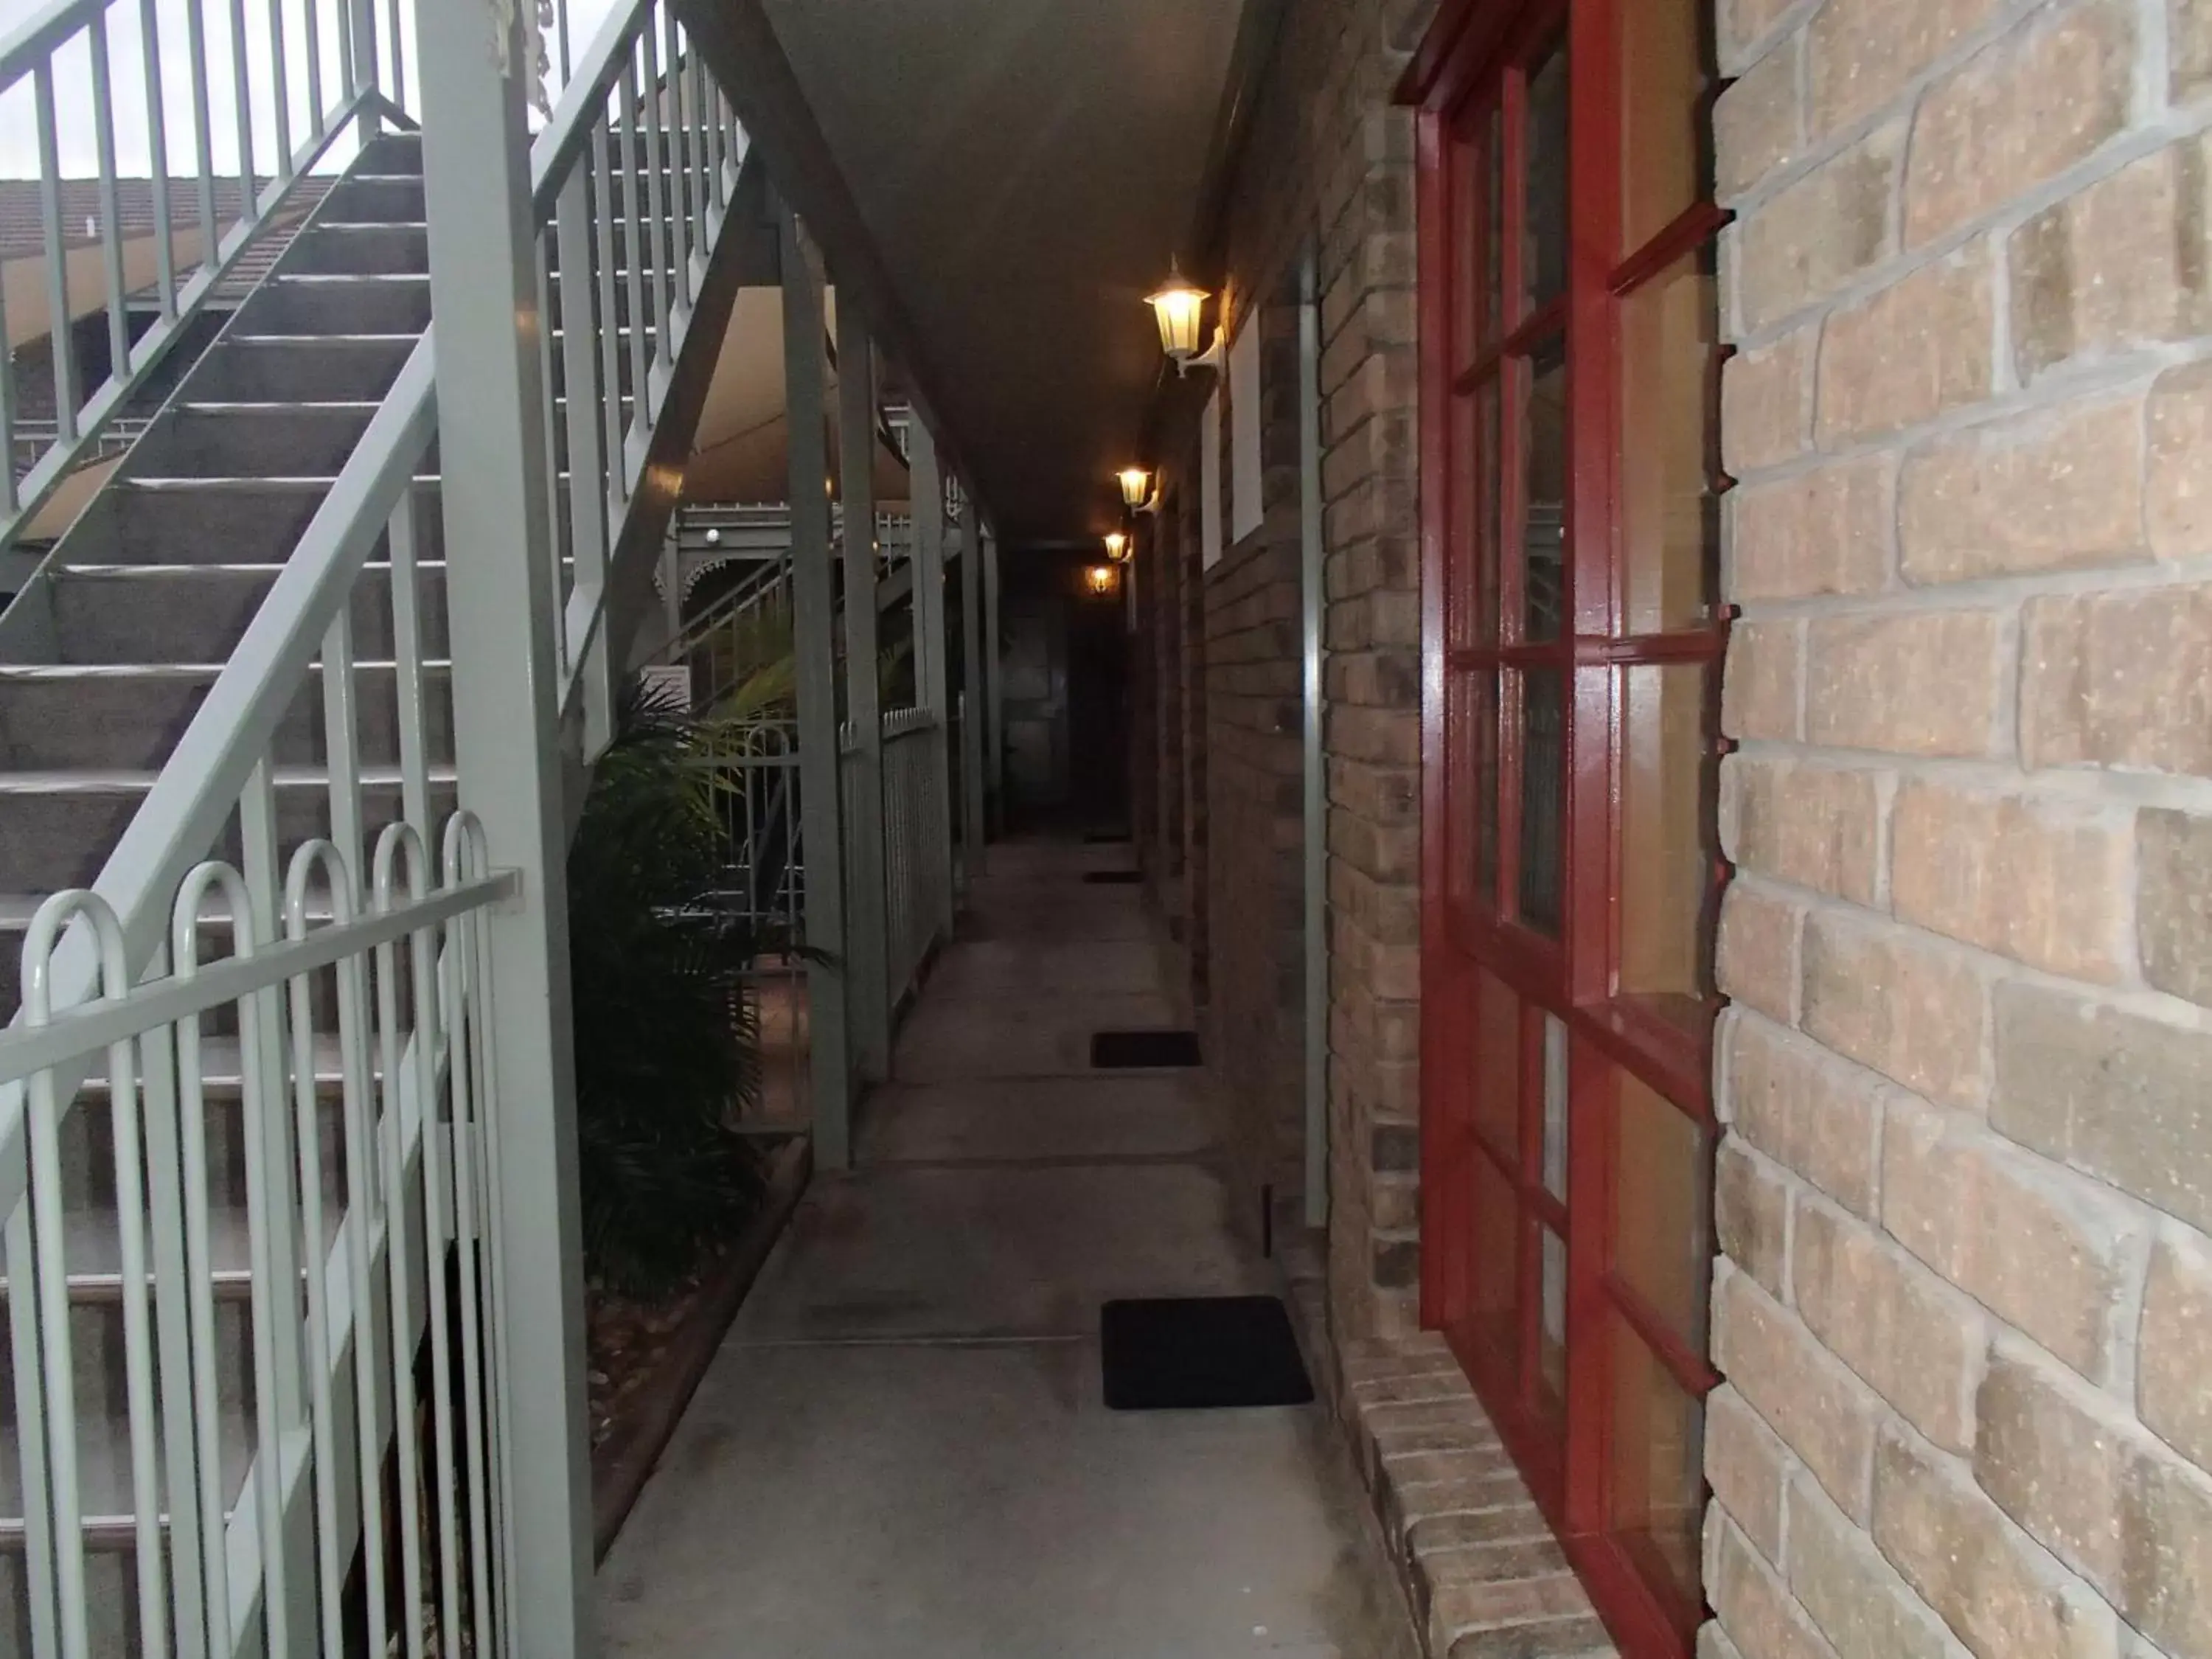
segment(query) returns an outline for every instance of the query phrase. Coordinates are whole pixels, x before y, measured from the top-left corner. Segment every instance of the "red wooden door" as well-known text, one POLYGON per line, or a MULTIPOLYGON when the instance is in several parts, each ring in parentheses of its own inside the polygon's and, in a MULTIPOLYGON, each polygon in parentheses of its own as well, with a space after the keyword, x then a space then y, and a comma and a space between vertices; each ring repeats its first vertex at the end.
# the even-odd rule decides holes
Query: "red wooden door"
POLYGON ((1425 603, 1424 1097, 1425 1318, 1446 1333, 1615 1631, 1633 1655, 1686 1654, 1703 1604, 1698 1568, 1711 1218, 1710 927, 1720 876, 1712 830, 1715 678, 1724 628, 1713 599, 1718 474, 1712 443, 1716 339, 1706 114, 1713 83, 1704 6, 1696 0, 1475 0, 1448 9, 1413 71, 1420 131, 1425 603))

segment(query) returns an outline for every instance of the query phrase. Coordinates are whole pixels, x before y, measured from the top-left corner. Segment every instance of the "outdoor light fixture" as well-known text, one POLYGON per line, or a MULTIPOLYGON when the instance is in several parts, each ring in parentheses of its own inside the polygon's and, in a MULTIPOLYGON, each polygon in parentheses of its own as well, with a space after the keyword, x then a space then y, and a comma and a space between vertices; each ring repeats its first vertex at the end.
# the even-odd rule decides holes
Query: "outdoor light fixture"
POLYGON ((1125 504, 1133 510, 1144 510, 1151 494, 1152 475, 1144 468, 1133 466, 1122 470, 1117 476, 1125 504))
POLYGON ((1085 581, 1089 592, 1094 595, 1102 596, 1110 595, 1115 590, 1117 580, 1117 571, 1112 564, 1090 566, 1085 572, 1085 581))
POLYGON ((1146 297, 1146 303, 1152 307, 1164 352, 1176 362, 1179 372, 1187 374, 1194 365, 1219 369, 1223 347, 1218 331, 1213 343, 1203 351, 1199 349, 1204 306, 1211 294, 1187 281, 1172 261, 1168 280, 1160 289, 1146 297))
POLYGON ((1109 560, 1118 564, 1125 560, 1128 552, 1128 537, 1119 531, 1105 535, 1103 541, 1109 560))

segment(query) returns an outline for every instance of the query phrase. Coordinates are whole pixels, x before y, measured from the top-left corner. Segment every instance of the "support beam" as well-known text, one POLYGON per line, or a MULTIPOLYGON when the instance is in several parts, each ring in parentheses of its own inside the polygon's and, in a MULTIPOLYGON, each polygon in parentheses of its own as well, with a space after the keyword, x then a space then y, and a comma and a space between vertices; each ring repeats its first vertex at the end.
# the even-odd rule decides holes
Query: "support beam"
POLYGON ((872 473, 877 421, 874 347, 859 306, 848 303, 838 306, 839 427, 843 541, 846 710, 853 750, 846 758, 846 810, 849 814, 846 967, 854 1057, 860 1077, 875 1081, 889 1078, 890 1043, 890 993, 888 978, 888 903, 884 872, 883 760, 875 546, 876 506, 872 473))
POLYGON ((1001 573, 1000 541, 994 526, 984 539, 984 632, 987 683, 987 769, 992 810, 1002 834, 1006 824, 1006 805, 1003 718, 1003 673, 1000 612, 1001 573))
POLYGON ((779 204, 788 438, 795 676, 799 717, 806 945, 834 958, 808 965, 814 1158, 818 1168, 849 1168, 852 1088, 848 1026, 838 722, 825 415, 824 330, 822 285, 799 225, 788 207, 779 204))
MULTIPOLYGON (((483 9, 416 0, 432 305, 438 319, 436 362, 445 545, 467 551, 447 568, 454 718, 460 805, 482 820, 492 865, 520 878, 519 897, 488 915, 490 988, 487 1040, 496 1087, 488 1105, 497 1133, 493 1249, 505 1598, 511 1651, 569 1659, 595 1651, 580 1209, 555 629, 540 337, 524 85, 502 71, 487 45, 483 9)), ((519 39, 508 42, 507 62, 526 62, 519 39)))
POLYGON ((908 434, 913 520, 914 621, 918 693, 921 702, 935 717, 928 739, 930 797, 925 806, 925 868, 932 883, 932 929, 949 927, 952 911, 952 821, 949 793, 949 755, 946 728, 949 697, 944 577, 945 530, 943 479, 935 436, 927 424, 917 417, 908 434))
POLYGON ((1330 988, 1327 908, 1328 811, 1324 745, 1325 550, 1321 438, 1321 327, 1316 270, 1310 247, 1301 271, 1299 356, 1301 599, 1303 689, 1303 762, 1304 1219, 1308 1227, 1324 1227, 1328 1218, 1328 1044, 1330 988))
POLYGON ((962 844, 964 873, 970 884, 982 872, 985 860, 985 729, 987 723, 984 690, 986 642, 983 629, 982 572, 991 556, 991 543, 972 498, 960 563, 963 685, 962 722, 962 844))

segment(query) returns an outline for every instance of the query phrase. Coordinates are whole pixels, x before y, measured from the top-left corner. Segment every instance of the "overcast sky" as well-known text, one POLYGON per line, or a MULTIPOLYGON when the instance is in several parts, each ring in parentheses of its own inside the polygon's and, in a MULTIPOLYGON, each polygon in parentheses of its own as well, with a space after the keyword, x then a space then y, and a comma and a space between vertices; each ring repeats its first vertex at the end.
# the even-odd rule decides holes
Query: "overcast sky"
MULTIPOLYGON (((234 173, 239 167, 238 54, 231 27, 233 0, 153 0, 161 74, 161 103, 169 171, 182 176, 197 171, 198 154, 187 21, 195 10, 204 19, 210 146, 217 172, 234 173)), ((118 167, 122 174, 143 176, 151 170, 142 0, 113 0, 107 10, 118 167)), ((328 109, 338 98, 338 24, 352 0, 275 0, 283 14, 292 143, 301 145, 308 129, 310 64, 307 28, 311 10, 317 24, 324 106, 328 109)), ((82 33, 54 58, 58 149, 64 176, 95 175, 98 153, 89 45, 82 33)), ((269 0, 245 0, 247 94, 257 171, 268 174, 276 155, 276 110, 269 0)), ((0 176, 37 176, 40 167, 33 82, 27 77, 0 94, 0 176)), ((567 0, 572 50, 579 56, 608 12, 629 0, 567 0)), ((0 46, 55 5, 57 0, 0 0, 0 46)), ((413 87, 413 0, 399 0, 410 94, 413 87)), ((392 0, 375 0, 381 51, 388 57, 392 0)), ((488 0, 428 0, 438 4, 488 4, 488 0)), ((348 146, 332 150, 337 162, 351 153, 348 146)))

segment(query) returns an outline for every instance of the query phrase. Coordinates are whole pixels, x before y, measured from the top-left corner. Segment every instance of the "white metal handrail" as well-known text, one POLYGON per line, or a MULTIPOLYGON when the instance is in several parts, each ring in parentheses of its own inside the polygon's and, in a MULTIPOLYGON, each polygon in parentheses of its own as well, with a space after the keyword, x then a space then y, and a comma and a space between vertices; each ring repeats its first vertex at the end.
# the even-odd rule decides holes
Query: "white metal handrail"
MULTIPOLYGON (((300 182, 343 137, 390 120, 411 127, 404 109, 407 64, 397 0, 391 3, 391 37, 380 49, 374 0, 295 0, 299 33, 288 40, 286 4, 255 7, 252 23, 242 0, 216 16, 227 61, 211 64, 208 0, 188 0, 185 9, 190 97, 180 134, 193 159, 190 173, 170 173, 171 95, 165 82, 160 0, 56 0, 0 43, 0 118, 36 137, 44 279, 45 337, 53 375, 54 435, 19 480, 12 466, 0 470, 0 553, 4 553, 166 356, 252 244, 290 204, 300 182), (86 59, 96 176, 88 232, 80 234, 64 172, 61 99, 80 47, 86 59), (118 137, 123 99, 143 125, 147 222, 135 232, 125 220, 123 156, 118 137), (105 310, 109 374, 98 386, 82 385, 73 337, 77 319, 105 310), (137 88, 119 93, 114 74, 114 35, 134 36, 143 75, 137 88), (217 134, 211 70, 221 72, 235 119, 230 131, 217 134), (150 289, 155 321, 134 336, 131 300, 150 289), (149 242, 152 268, 133 278, 131 248, 149 242), (30 83, 29 119, 17 126, 12 105, 30 83), (172 185, 190 198, 179 216, 172 185), (218 143, 231 147, 228 165, 218 165, 218 143)), ((20 404, 13 362, 15 340, 0 308, 0 454, 15 455, 20 404)))
MULTIPOLYGON (((465 833, 449 840, 445 891, 425 894, 421 848, 456 775, 437 763, 425 681, 430 578, 419 494, 437 441, 434 327, 413 351, 89 891, 51 900, 32 939, 37 1000, 0 1041, 0 1235, 20 1421, 49 1430, 24 1435, 24 1537, 36 1655, 86 1653, 85 1523, 72 1488, 67 1280, 57 1138, 105 1043, 114 1111, 133 1113, 131 1048, 155 1108, 145 1115, 144 1180, 150 1236, 182 1252, 153 1274, 153 1310, 125 1334, 135 1377, 156 1379, 160 1414, 130 1402, 140 1628, 158 1650, 231 1657, 263 1633, 276 1653, 295 1600, 317 1609, 288 1641, 337 1653, 340 1583, 357 1547, 369 1577, 368 1651, 425 1652, 421 1619, 386 1633, 380 1468, 404 1419, 418 1338, 447 1340, 442 1249, 498 1237, 500 1098, 483 1042, 471 1040, 490 962, 466 921, 499 894, 465 833), (206 1256, 183 1192, 205 1188, 174 1103, 198 1104, 198 1012, 220 1003, 239 1009, 240 1080, 264 1133, 248 1134, 257 1404, 264 1412, 246 1503, 208 1489, 206 1256), (370 560, 383 553, 394 659, 376 694, 397 698, 398 763, 380 775, 363 766, 356 617, 370 560), (325 764, 305 776, 276 764, 278 726, 313 679, 322 687, 325 764), (198 917, 211 888, 220 889, 244 957, 202 969, 180 917, 198 917), (316 1043, 334 1021, 345 1149, 342 1161, 320 1144, 316 1043), (327 831, 283 860, 279 799, 315 800, 327 831), (395 1195, 420 1182, 432 1211, 440 1160, 453 1160, 450 1215, 421 1221, 395 1195), (414 1022, 386 1006, 403 940, 413 957, 414 1022), (345 1186, 332 1233, 320 1213, 325 1172, 343 1166, 345 1186), (232 822, 240 835, 235 862, 203 865, 232 822), (305 1519, 314 1559, 284 1555, 305 1519), (304 1304, 276 1293, 303 1281, 304 1304)), ((690 46, 667 0, 631 0, 603 24, 532 151, 552 568, 559 605, 550 617, 561 712, 582 727, 587 759, 611 723, 607 567, 623 535, 747 148, 731 104, 690 46)), ((499 1510, 503 1466, 496 1442, 497 1260, 459 1279, 460 1363, 468 1433, 447 1421, 451 1390, 436 1395, 438 1481, 425 1481, 402 1444, 400 1584, 418 1609, 435 1581, 445 1652, 468 1631, 486 1659, 518 1594, 499 1510), (471 1512, 436 1521, 437 1571, 422 1557, 416 1522, 461 1490, 463 1461, 471 1512)), ((72 0, 7 47, 15 54, 106 14, 93 0, 72 0)))

